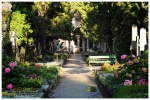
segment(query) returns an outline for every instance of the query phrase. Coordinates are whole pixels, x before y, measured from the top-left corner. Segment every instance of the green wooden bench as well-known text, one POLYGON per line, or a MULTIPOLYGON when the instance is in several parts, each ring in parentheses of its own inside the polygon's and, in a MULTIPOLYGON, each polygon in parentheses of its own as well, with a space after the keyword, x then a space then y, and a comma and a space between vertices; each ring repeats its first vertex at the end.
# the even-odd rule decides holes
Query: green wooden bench
POLYGON ((98 56, 89 56, 88 61, 89 66, 91 66, 93 64, 101 64, 108 63, 113 64, 117 62, 116 56, 114 55, 102 55, 98 56))

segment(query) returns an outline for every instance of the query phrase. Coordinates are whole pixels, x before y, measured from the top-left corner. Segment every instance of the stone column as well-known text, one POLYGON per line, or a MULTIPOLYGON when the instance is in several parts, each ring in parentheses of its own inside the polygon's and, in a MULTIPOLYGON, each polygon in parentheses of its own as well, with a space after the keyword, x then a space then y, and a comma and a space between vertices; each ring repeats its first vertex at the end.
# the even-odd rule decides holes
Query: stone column
POLYGON ((89 49, 89 39, 87 39, 87 49, 89 49))
POLYGON ((93 49, 95 45, 93 42, 93 49))
POLYGON ((74 41, 72 39, 71 43, 70 47, 71 46, 70 50, 71 49, 70 51, 73 53, 75 53, 75 48, 74 41))
POLYGON ((77 44, 80 49, 80 35, 77 35, 77 44))
POLYGON ((73 41, 72 40, 73 44, 73 53, 75 53, 75 42, 73 41))
POLYGON ((66 40, 66 50, 69 51, 69 42, 70 41, 66 40))
POLYGON ((86 51, 85 50, 85 39, 86 38, 82 37, 82 52, 86 51))

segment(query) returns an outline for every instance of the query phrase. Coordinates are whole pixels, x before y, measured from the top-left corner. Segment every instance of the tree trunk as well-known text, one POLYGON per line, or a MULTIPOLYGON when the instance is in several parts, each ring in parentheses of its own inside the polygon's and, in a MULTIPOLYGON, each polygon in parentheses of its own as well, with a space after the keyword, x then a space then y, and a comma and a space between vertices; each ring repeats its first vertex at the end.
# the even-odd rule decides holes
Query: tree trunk
POLYGON ((17 42, 16 43, 16 60, 19 61, 20 61, 20 57, 19 50, 17 42))
POLYGON ((23 56, 24 61, 23 64, 26 60, 26 53, 28 42, 28 33, 26 31, 26 42, 25 47, 24 58, 23 56))

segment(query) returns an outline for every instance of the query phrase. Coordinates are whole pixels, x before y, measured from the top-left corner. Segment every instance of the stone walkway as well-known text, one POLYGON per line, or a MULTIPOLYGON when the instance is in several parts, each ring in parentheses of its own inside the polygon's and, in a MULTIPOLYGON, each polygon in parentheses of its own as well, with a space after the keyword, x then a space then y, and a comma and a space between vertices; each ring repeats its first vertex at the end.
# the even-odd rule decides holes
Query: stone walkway
POLYGON ((53 98, 103 98, 96 84, 93 72, 92 71, 93 68, 88 67, 88 65, 83 60, 81 55, 79 54, 71 54, 71 55, 67 62, 63 67, 63 69, 62 69, 64 73, 60 80, 60 83, 54 89, 51 94, 53 98), (90 87, 96 87, 96 91, 92 92, 88 92, 88 91, 90 87))

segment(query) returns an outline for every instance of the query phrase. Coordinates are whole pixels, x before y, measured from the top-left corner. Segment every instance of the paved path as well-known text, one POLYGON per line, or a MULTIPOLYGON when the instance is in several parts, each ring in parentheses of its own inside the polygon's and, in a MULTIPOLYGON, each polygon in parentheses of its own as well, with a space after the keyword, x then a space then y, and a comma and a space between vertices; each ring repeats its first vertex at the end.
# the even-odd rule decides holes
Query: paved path
POLYGON ((67 62, 63 67, 63 71, 64 73, 61 79, 60 78, 60 83, 55 88, 52 93, 52 97, 55 98, 102 98, 102 96, 95 82, 94 76, 92 72, 92 68, 89 68, 87 64, 83 61, 82 56, 79 54, 71 54, 71 55, 67 62), (90 86, 92 86, 96 87, 96 91, 94 92, 88 92, 90 86))

